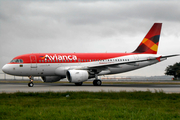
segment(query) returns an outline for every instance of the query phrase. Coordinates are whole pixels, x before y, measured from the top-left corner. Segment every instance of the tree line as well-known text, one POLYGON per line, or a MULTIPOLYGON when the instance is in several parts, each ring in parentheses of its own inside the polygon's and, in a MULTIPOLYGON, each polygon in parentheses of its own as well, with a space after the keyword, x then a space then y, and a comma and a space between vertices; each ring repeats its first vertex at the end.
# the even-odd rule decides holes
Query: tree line
POLYGON ((169 65, 165 70, 165 75, 173 75, 174 77, 174 79, 177 79, 175 80, 180 79, 180 62, 178 63, 179 62, 175 63, 174 65, 169 65))

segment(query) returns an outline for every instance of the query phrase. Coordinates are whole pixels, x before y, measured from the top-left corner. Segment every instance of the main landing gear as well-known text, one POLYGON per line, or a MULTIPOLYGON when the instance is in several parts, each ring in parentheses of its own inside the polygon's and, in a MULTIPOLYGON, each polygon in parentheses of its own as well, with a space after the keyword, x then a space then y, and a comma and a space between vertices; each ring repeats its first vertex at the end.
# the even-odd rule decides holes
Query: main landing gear
POLYGON ((33 87, 34 85, 33 81, 33 77, 31 76, 29 76, 30 82, 28 84, 29 87, 33 87))
POLYGON ((100 79, 98 79, 97 73, 95 76, 95 80, 93 81, 93 85, 96 86, 101 86, 102 82, 100 79))
POLYGON ((101 86, 102 82, 100 79, 96 79, 93 81, 93 85, 96 86, 101 86))

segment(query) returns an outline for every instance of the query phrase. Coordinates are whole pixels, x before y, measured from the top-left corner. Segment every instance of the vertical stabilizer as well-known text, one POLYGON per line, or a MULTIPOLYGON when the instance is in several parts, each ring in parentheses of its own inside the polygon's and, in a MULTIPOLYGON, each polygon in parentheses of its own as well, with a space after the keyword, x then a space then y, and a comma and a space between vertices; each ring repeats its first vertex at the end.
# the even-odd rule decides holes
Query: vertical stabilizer
POLYGON ((154 23, 154 24, 147 34, 142 41, 135 51, 132 53, 137 53, 152 54, 157 54, 158 47, 160 35, 162 23, 154 23))

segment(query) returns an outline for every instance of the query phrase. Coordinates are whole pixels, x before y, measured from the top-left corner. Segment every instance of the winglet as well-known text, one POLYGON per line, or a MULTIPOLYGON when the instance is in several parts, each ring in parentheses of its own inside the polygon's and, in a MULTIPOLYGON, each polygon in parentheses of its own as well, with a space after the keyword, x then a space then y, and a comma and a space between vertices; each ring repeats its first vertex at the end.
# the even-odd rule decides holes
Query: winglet
POLYGON ((141 54, 139 53, 152 54, 157 54, 158 47, 160 35, 162 23, 154 23, 154 24, 149 31, 140 44, 137 48, 133 53, 137 53, 141 54))

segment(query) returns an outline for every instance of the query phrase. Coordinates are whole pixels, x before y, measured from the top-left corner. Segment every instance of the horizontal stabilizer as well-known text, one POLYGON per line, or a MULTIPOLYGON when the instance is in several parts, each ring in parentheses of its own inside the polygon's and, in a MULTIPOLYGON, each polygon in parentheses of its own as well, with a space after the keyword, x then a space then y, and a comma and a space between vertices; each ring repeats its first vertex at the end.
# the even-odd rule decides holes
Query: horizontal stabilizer
POLYGON ((173 55, 169 55, 163 56, 160 58, 168 58, 169 57, 180 56, 180 54, 175 54, 173 55))

